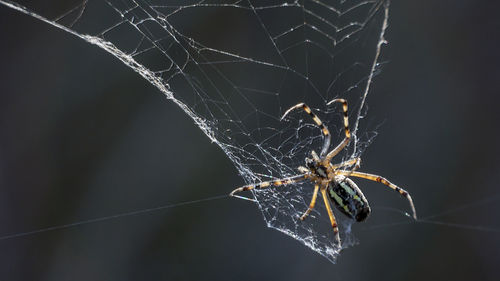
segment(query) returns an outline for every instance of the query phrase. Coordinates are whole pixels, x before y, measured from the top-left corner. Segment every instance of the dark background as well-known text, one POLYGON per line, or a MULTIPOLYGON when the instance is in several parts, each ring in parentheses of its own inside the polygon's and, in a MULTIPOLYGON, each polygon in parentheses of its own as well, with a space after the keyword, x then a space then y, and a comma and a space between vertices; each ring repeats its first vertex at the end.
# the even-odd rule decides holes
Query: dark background
MULTIPOLYGON (((434 220, 462 225, 458 227, 430 224, 426 222, 391 224, 406 221, 404 217, 388 208, 405 208, 400 199, 364 181, 361 186, 375 209, 370 221, 353 227, 360 244, 343 252, 336 265, 279 232, 266 228, 259 210, 251 203, 234 199, 222 199, 181 206, 160 211, 0 241, 0 280, 367 280, 411 280, 434 279, 461 280, 498 280, 500 256, 500 192, 496 177, 500 174, 499 151, 499 34, 498 6, 488 1, 393 1, 387 38, 390 44, 382 50, 388 63, 375 81, 369 100, 369 118, 382 123, 375 141, 363 155, 363 170, 379 173, 405 186, 412 193, 420 218, 453 211, 434 220)), ((243 183, 235 169, 222 151, 207 138, 180 109, 147 82, 108 54, 62 31, 5 7, 0 6, 0 236, 131 211, 222 195, 243 183)))

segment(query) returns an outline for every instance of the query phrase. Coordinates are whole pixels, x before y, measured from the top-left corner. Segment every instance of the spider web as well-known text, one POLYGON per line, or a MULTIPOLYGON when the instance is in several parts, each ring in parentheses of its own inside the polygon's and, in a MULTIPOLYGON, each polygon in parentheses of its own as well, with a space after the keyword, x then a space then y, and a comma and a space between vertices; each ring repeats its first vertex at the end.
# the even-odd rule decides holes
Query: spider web
MULTIPOLYGON (((59 12, 48 11, 49 3, 24 5, 6 1, 0 3, 30 15, 75 35, 105 50, 120 60, 154 85, 170 100, 176 103, 212 141, 220 147, 233 163, 246 184, 296 175, 298 166, 302 165, 312 150, 320 151, 323 140, 319 130, 305 113, 298 111, 280 121, 281 115, 291 106, 305 101, 331 130, 333 146, 343 139, 341 107, 337 104, 326 105, 332 98, 348 99, 353 141, 334 161, 338 162, 358 156, 376 133, 360 128, 362 118, 366 113, 365 101, 373 77, 379 69, 378 59, 387 25, 389 0, 338 0, 330 1, 308 0, 298 1, 256 0, 226 1, 222 0, 202 1, 129 0, 85 1, 58 3, 59 12)), ((289 235, 333 262, 341 249, 336 246, 328 218, 320 198, 315 209, 304 222, 298 219, 308 206, 313 186, 307 182, 299 184, 253 191, 252 195, 268 226, 289 235)), ((357 242, 351 233, 351 222, 338 215, 344 248, 357 242)), ((235 183, 235 188, 244 183, 235 183)))

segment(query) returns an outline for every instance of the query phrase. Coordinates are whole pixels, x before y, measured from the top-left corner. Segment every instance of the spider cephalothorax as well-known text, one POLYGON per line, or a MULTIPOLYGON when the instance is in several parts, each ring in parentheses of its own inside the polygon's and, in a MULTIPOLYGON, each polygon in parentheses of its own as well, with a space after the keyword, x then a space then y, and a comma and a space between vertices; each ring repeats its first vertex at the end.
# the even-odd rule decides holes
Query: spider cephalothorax
POLYGON ((330 202, 334 204, 338 210, 350 218, 360 222, 365 220, 371 212, 368 202, 362 192, 358 187, 349 177, 357 177, 379 182, 398 192, 408 200, 412 211, 413 216, 416 220, 416 211, 411 196, 404 190, 380 176, 356 171, 360 165, 360 158, 353 158, 342 162, 338 164, 332 164, 330 160, 347 146, 350 140, 351 136, 348 119, 348 108, 347 101, 343 99, 334 99, 326 105, 336 102, 342 103, 344 116, 343 115, 345 137, 343 141, 332 150, 328 152, 330 144, 330 133, 328 129, 306 104, 300 103, 292 107, 285 112, 281 120, 293 110, 301 108, 311 116, 316 125, 320 128, 324 138, 324 143, 319 157, 313 149, 311 153, 312 158, 306 158, 305 163, 305 167, 301 166, 297 168, 301 174, 287 178, 263 182, 256 184, 243 186, 234 190, 229 194, 232 196, 238 192, 266 187, 285 185, 305 180, 307 179, 315 185, 314 189, 309 207, 299 219, 304 220, 315 207, 318 191, 320 191, 322 195, 326 209, 330 219, 338 245, 341 247, 341 242, 335 217, 330 206, 330 202), (351 169, 346 169, 346 167, 351 167, 351 169))
POLYGON ((321 163, 320 159, 317 159, 317 154, 313 151, 312 150, 313 159, 309 158, 306 158, 306 168, 302 167, 299 167, 299 171, 308 173, 309 171, 311 178, 317 178, 317 180, 328 179, 328 168, 324 165, 321 163))

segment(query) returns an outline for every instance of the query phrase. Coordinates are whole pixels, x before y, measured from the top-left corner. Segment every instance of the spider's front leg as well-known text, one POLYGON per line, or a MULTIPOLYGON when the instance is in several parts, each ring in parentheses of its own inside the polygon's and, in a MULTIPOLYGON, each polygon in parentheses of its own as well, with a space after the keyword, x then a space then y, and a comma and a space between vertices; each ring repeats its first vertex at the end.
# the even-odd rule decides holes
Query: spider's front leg
POLYGON ((361 163, 361 159, 362 158, 358 157, 348 160, 347 160, 338 164, 332 164, 331 167, 334 171, 335 170, 339 168, 346 167, 354 165, 354 166, 352 169, 352 171, 354 171, 358 169, 360 167, 361 163))
POLYGON ((349 128, 348 113, 348 105, 346 100, 344 99, 335 99, 331 101, 326 104, 329 105, 336 102, 342 103, 343 114, 344 124, 345 137, 343 141, 339 144, 333 150, 329 152, 325 158, 325 162, 330 162, 332 158, 345 148, 348 145, 351 138, 351 133, 349 128))
POLYGON ((234 196, 235 193, 237 193, 254 189, 262 189, 267 188, 273 186, 275 187, 283 185, 287 185, 293 183, 299 182, 306 179, 308 176, 308 174, 301 174, 303 175, 299 175, 277 180, 271 181, 267 181, 251 185, 248 185, 240 187, 232 191, 229 195, 230 196, 234 196))
POLYGON ((285 112, 281 118, 282 121, 291 111, 292 111, 296 109, 302 109, 312 118, 315 123, 320 129, 324 137, 324 141, 322 149, 320 153, 321 157, 325 155, 328 150, 331 141, 331 137, 330 133, 328 129, 314 112, 312 112, 311 108, 307 105, 304 103, 300 103, 296 105, 291 107, 285 112))

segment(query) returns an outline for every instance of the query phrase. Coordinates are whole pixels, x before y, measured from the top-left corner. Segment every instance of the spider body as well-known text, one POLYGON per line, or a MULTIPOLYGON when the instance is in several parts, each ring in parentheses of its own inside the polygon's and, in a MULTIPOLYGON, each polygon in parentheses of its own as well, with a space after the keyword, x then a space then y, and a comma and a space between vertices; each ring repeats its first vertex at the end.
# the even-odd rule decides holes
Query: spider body
POLYGON ((305 172, 310 172, 309 178, 317 184, 323 184, 327 185, 327 193, 330 200, 337 208, 340 211, 348 217, 359 222, 363 221, 367 218, 371 211, 369 204, 361 190, 358 187, 352 180, 344 176, 340 175, 335 176, 335 170, 328 166, 323 165, 321 161, 314 151, 312 151, 313 159, 306 158, 306 168, 302 167, 298 169, 305 172))
POLYGON ((337 208, 341 212, 348 217, 357 221, 357 222, 361 222, 367 219, 371 211, 369 204, 361 190, 358 187, 351 179, 342 176, 338 176, 335 180, 329 183, 327 189, 327 193, 331 201, 337 208))
POLYGON ((345 139, 332 150, 328 152, 330 145, 330 133, 328 129, 310 108, 305 103, 300 103, 292 107, 285 112, 281 120, 293 110, 302 108, 308 114, 309 114, 317 126, 321 129, 324 139, 323 147, 319 156, 313 149, 311 153, 312 158, 305 158, 305 166, 298 167, 300 174, 295 176, 243 186, 232 191, 229 196, 234 196, 235 193, 250 190, 281 186, 307 180, 314 184, 314 189, 309 207, 299 219, 304 220, 315 207, 318 192, 321 192, 323 199, 339 248, 341 248, 341 242, 337 225, 330 203, 336 206, 338 210, 348 217, 358 222, 364 221, 369 215, 371 211, 369 204, 362 192, 354 182, 348 177, 358 177, 382 183, 397 192, 408 200, 414 217, 416 220, 416 211, 411 197, 406 191, 390 182, 386 179, 380 176, 356 171, 360 165, 360 158, 353 158, 342 162, 338 164, 331 164, 332 158, 345 148, 349 143, 351 136, 348 119, 348 108, 347 101, 343 99, 334 99, 326 105, 336 102, 342 103, 343 107, 343 112, 345 139))
MULTIPOLYGON (((319 161, 315 159, 306 158, 306 169, 298 168, 302 170, 310 172, 310 176, 313 180, 318 182, 318 183, 322 180, 328 180, 328 167, 324 165, 319 161)), ((317 156, 314 151, 312 153, 315 158, 317 158, 317 156)))

